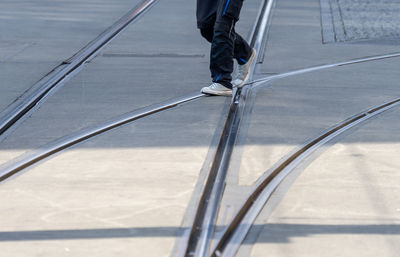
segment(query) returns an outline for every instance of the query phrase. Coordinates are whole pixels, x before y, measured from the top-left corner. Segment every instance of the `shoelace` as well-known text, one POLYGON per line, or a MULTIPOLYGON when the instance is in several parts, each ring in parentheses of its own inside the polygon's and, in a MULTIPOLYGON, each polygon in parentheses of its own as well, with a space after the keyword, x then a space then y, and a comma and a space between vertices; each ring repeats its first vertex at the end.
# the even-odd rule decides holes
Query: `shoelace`
POLYGON ((210 87, 210 88, 215 89, 217 89, 218 85, 217 83, 213 83, 210 87))

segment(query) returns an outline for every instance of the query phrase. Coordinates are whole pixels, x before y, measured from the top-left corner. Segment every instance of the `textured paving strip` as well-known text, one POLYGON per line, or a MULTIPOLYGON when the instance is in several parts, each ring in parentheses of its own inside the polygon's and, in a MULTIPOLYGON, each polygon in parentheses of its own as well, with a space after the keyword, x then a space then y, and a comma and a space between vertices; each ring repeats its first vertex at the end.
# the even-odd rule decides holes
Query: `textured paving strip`
POLYGON ((397 52, 399 51, 399 42, 395 40, 376 40, 372 42, 366 41, 360 41, 349 43, 327 44, 323 44, 323 40, 321 22, 321 13, 320 0, 306 0, 302 1, 292 0, 278 0, 273 15, 263 65, 258 69, 259 73, 278 73, 301 68, 330 63, 368 56, 397 52))
POLYGON ((322 15, 322 20, 323 26, 328 28, 323 28, 324 36, 326 38, 325 42, 332 42, 366 40, 385 38, 400 38, 400 3, 395 0, 376 0, 372 1, 360 0, 321 0, 321 12, 324 14, 330 12, 330 15, 322 15), (333 41, 328 29, 332 24, 334 28, 335 36, 333 41), (331 24, 329 24, 329 19, 331 19, 331 24))

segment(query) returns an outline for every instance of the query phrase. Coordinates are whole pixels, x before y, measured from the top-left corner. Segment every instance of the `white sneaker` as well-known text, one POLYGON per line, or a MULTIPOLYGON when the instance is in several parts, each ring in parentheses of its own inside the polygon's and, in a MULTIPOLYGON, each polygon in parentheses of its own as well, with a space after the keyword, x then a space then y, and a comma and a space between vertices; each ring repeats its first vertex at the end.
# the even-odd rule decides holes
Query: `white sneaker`
POLYGON ((249 78, 249 72, 253 62, 256 56, 256 50, 254 49, 252 49, 252 54, 249 60, 245 64, 241 65, 239 65, 238 69, 239 69, 237 78, 233 81, 232 82, 233 87, 241 87, 246 83, 249 78))
POLYGON ((231 96, 232 94, 232 89, 230 89, 226 87, 219 83, 214 83, 207 87, 204 87, 201 89, 201 93, 212 95, 225 96, 231 96))

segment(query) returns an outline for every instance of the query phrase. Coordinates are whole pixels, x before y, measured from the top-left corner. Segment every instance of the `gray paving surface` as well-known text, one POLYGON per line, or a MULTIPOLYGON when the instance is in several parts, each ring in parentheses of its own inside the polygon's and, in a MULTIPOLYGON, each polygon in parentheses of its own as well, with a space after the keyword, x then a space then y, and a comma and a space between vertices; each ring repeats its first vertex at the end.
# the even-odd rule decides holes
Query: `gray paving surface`
MULTIPOLYGON (((283 158, 309 140, 318 136, 327 129, 356 114, 373 107, 391 100, 399 96, 398 84, 399 76, 396 71, 400 60, 394 59, 372 63, 366 63, 354 66, 346 66, 320 72, 305 74, 284 79, 271 84, 261 89, 257 93, 253 111, 248 126, 244 139, 234 152, 235 160, 230 168, 230 177, 226 191, 230 193, 225 196, 221 214, 229 217, 221 218, 220 223, 223 224, 229 221, 251 190, 256 181, 274 165, 283 158)), ((249 235, 245 244, 239 252, 238 256, 264 256, 267 251, 273 256, 317 256, 327 249, 320 245, 320 238, 307 238, 307 246, 300 245, 292 246, 290 238, 286 241, 280 241, 280 237, 296 237, 303 227, 295 226, 288 232, 285 227, 291 224, 282 217, 277 223, 272 217, 278 218, 284 212, 291 212, 296 207, 301 208, 301 201, 308 201, 308 195, 295 193, 290 196, 285 195, 286 191, 292 184, 288 184, 273 198, 278 198, 266 208, 257 221, 257 225, 249 235), (296 252, 301 246, 304 252, 296 252), (290 202, 283 204, 288 196, 290 202), (268 241, 264 241, 263 237, 268 237, 268 241), (279 200, 285 197, 281 204, 279 200), (278 209, 274 212, 275 204, 278 209)), ((383 135, 378 137, 373 134, 352 142, 355 146, 367 144, 371 146, 392 145, 389 150, 399 155, 398 142, 389 136, 395 131, 388 126, 383 135)), ((320 166, 315 166, 315 180, 325 184, 326 188, 337 181, 318 174, 320 166)), ((318 224, 326 213, 321 207, 318 219, 300 214, 296 217, 300 220, 304 219, 310 224, 318 224)), ((335 198, 335 191, 328 191, 320 196, 317 189, 313 193, 315 198, 322 202, 327 198, 335 198)), ((361 249, 346 245, 345 250, 349 252, 347 256, 358 255, 361 249)), ((334 245, 340 245, 340 236, 326 239, 334 245)), ((347 162, 347 158, 337 158, 336 162, 347 162)), ((394 180, 388 187, 396 187, 398 181, 394 180)), ((347 209, 340 209, 342 216, 346 215, 347 209)), ((333 170, 328 170, 335 174, 336 166, 332 163, 333 170)), ((347 232, 351 238, 353 226, 347 232)), ((375 253, 379 250, 379 245, 374 245, 375 253)), ((372 243, 376 238, 372 237, 368 242, 372 243)), ((337 256, 336 252, 332 252, 332 256, 337 256)), ((385 234, 383 227, 380 233, 385 234)), ((387 237, 381 240, 392 240, 387 237)), ((293 187, 300 182, 295 181, 293 187)), ((341 217, 345 223, 347 218, 341 217)), ((337 187, 344 191, 348 189, 337 187)), ((359 233, 354 229, 354 235, 359 233)), ((397 251, 395 246, 391 251, 397 251)), ((304 192, 309 188, 303 187, 304 192)), ((336 207, 332 202, 332 208, 336 207)))
POLYGON ((0 111, 4 110, 8 105, 59 64, 73 55, 137 4, 139 0, 118 0, 111 3, 107 1, 53 1, 37 0, 33 1, 17 0, 1 0, 0 5, 0 82, 0 111))
MULTIPOLYGON (((350 117, 367 109, 393 99, 399 96, 398 83, 400 77, 396 70, 400 62, 399 58, 374 62, 342 67, 290 77, 267 85, 258 91, 252 115, 244 148, 239 178, 239 184, 252 185, 258 177, 281 158, 298 146, 321 133, 330 127, 350 117)), ((380 142, 371 136, 370 142, 380 142)))
POLYGON ((30 170, 22 176, 0 187, 0 196, 7 199, 0 207, 2 212, 0 239, 1 250, 9 256, 77 256, 93 255, 100 256, 144 256, 169 256, 173 249, 176 237, 184 231, 181 226, 185 212, 190 200, 217 124, 221 116, 221 111, 214 111, 221 106, 220 98, 205 98, 200 101, 182 106, 177 109, 155 115, 97 138, 64 153, 30 170), (197 112, 199 108, 205 112, 197 112))
POLYGON ((274 256, 398 256, 400 235, 399 219, 400 211, 398 198, 399 190, 399 165, 397 158, 400 150, 398 133, 399 125, 399 107, 369 122, 329 146, 327 150, 302 171, 300 176, 290 188, 277 208, 264 224, 263 229, 257 240, 256 246, 252 249, 251 256, 265 256, 265 251, 274 256))
MULTIPOLYGON (((197 100, 134 122, 69 149, 29 169, 22 175, 0 186, 0 249, 7 257, 44 256, 170 256, 179 251, 179 240, 188 228, 209 161, 226 114, 228 97, 204 97, 197 100)), ((398 161, 400 151, 398 133, 398 107, 337 139, 297 169, 275 194, 259 218, 237 256, 348 256, 395 256, 399 250, 398 161)), ((195 20, 195 1, 161 0, 158 4, 125 31, 87 65, 85 69, 52 96, 0 144, 0 165, 28 151, 38 148, 58 138, 132 110, 197 91, 210 82, 208 67, 209 44, 199 36, 195 20)), ((398 76, 399 57, 331 69, 285 78, 264 86, 257 91, 252 114, 240 131, 243 145, 235 150, 218 222, 221 226, 227 224, 257 179, 275 163, 304 142, 352 115, 399 96, 398 76)), ((58 63, 71 55, 134 5, 135 1, 120 1, 116 4, 95 1, 63 2, 32 1, 28 2, 1 1, 0 19, 6 19, 11 26, 0 25, 6 36, 0 38, 0 71, 2 82, 0 100, 3 108, 58 63), (33 26, 27 31, 23 25, 33 26)), ((346 10, 343 19, 356 36, 371 34, 369 28, 374 28, 373 41, 335 44, 323 44, 322 26, 320 0, 278 0, 274 10, 263 63, 257 66, 256 77, 355 58, 400 51, 395 40, 388 40, 383 34, 392 14, 389 10, 381 20, 371 19, 371 25, 364 20, 363 12, 374 8, 374 16, 397 4, 392 1, 335 1, 346 10)), ((248 37, 260 1, 246 0, 237 31, 248 37)))
POLYGON ((299 1, 293 0, 278 0, 274 9, 267 46, 265 51, 264 64, 258 68, 258 73, 278 73, 296 69, 358 58, 364 56, 371 56, 386 53, 399 52, 399 43, 396 41, 384 40, 379 40, 371 42, 363 42, 332 44, 322 44, 320 1, 310 0, 299 1))
MULTIPOLYGON (((211 82, 208 67, 208 60, 209 44, 201 38, 196 28, 193 3, 183 4, 179 1, 161 3, 122 34, 116 39, 95 59, 86 68, 46 102, 36 113, 1 144, 2 149, 9 149, 0 153, 0 164, 8 161, 26 151, 37 148, 56 139, 73 132, 138 108, 197 91, 211 82), (178 33, 171 33, 173 27, 178 33)), ((243 35, 247 34, 253 23, 258 4, 256 0, 247 4, 252 7, 244 12, 238 29, 243 35)), ((223 104, 224 99, 216 100, 223 104)))
MULTIPOLYGON (((174 250, 175 242, 190 223, 192 203, 198 196, 193 194, 197 184, 202 184, 200 175, 215 134, 225 117, 228 98, 218 97, 205 97, 172 110, 152 116, 93 139, 36 166, 21 176, 0 187, 0 196, 10 199, 1 206, 4 217, 0 223, 0 247, 9 256, 82 256, 88 255, 103 256, 170 256, 174 250), (18 215, 8 215, 14 212, 18 215)), ((211 82, 208 67, 209 44, 200 35, 196 28, 195 15, 195 1, 172 0, 160 2, 116 39, 78 75, 52 96, 29 118, 1 143, 0 154, 1 163, 5 163, 25 152, 40 147, 60 137, 118 115, 172 98, 195 92, 211 82)), ((259 1, 247 1, 238 29, 246 38, 254 21, 259 1)))
MULTIPOLYGON (((200 38, 196 29, 194 17, 190 11, 193 10, 193 3, 182 5, 180 1, 161 2, 148 13, 116 39, 96 58, 86 68, 46 102, 37 112, 2 143, 2 148, 16 150, 15 156, 28 149, 33 149, 65 135, 86 127, 106 120, 118 115, 146 106, 196 91, 209 81, 209 75, 206 54, 208 50, 208 43, 200 38), (183 58, 147 57, 129 57, 133 53, 156 54, 160 53, 179 54, 203 53, 204 57, 183 58), (171 34, 171 26, 175 26, 180 35, 171 34), (169 17, 180 17, 175 22, 169 17), (49 129, 43 130, 44 125, 49 129), (183 22, 187 20, 192 20, 192 22, 183 22), (126 58, 120 53, 128 55, 126 58), (189 73, 191 76, 182 76, 189 73)), ((10 160, 7 156, 4 160, 10 160)), ((222 105, 224 100, 220 99, 222 105)))
MULTIPOLYGON (((380 118, 372 120, 326 147, 323 153, 319 152, 296 170, 274 195, 260 216, 237 256, 379 256, 397 256, 399 238, 397 189, 399 164, 394 156, 400 153, 396 129, 398 125, 398 107, 380 118)), ((277 162, 308 140, 317 136, 330 127, 366 109, 399 97, 397 68, 400 63, 399 58, 347 66, 290 77, 276 81, 257 91, 255 103, 248 126, 243 144, 235 150, 234 156, 241 156, 230 169, 231 175, 227 189, 232 194, 225 197, 221 213, 232 216, 246 193, 250 191, 256 180, 277 162)), ((258 67, 260 73, 277 73, 336 61, 399 51, 398 46, 383 39, 362 43, 323 45, 319 25, 319 1, 303 1, 279 0, 276 5, 266 49, 265 62, 258 67)))

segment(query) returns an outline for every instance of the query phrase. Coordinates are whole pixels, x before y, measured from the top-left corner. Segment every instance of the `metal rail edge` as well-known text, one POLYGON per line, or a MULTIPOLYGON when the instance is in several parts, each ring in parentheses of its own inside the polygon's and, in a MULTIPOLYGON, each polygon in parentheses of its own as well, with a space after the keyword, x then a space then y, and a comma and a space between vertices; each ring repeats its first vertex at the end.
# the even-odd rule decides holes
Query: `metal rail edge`
POLYGON ((175 107, 179 105, 205 96, 204 94, 198 93, 194 93, 180 97, 142 108, 116 117, 99 125, 92 126, 74 133, 68 136, 66 136, 46 145, 35 151, 24 154, 11 161, 0 166, 0 183, 1 183, 16 175, 20 175, 23 170, 59 152, 93 137, 108 131, 144 117, 175 107))
POLYGON ((243 86, 250 85, 254 88, 262 87, 265 82, 268 82, 292 76, 299 75, 306 73, 323 70, 343 66, 357 64, 368 62, 400 57, 400 52, 396 52, 394 53, 390 53, 382 55, 378 55, 345 61, 329 64, 315 66, 307 68, 299 69, 278 74, 268 76, 251 81, 243 86))
POLYGON ((37 105, 41 104, 48 93, 67 77, 86 63, 95 57, 98 53, 130 24, 138 19, 143 14, 158 2, 160 0, 144 0, 133 8, 110 27, 89 43, 72 57, 62 63, 45 76, 28 90, 0 114, 0 136, 4 133, 33 108, 37 105))
MULTIPOLYGON (((222 199, 227 174, 233 150, 237 137, 238 132, 245 107, 248 90, 247 88, 240 88, 234 90, 229 112, 217 149, 215 156, 213 161, 200 199, 198 203, 196 214, 185 247, 184 256, 206 257, 210 250, 210 246, 216 223, 220 203, 222 199)), ((260 51, 271 11, 273 0, 262 0, 257 17, 251 32, 251 45, 258 52, 260 51)), ((252 79, 256 64, 254 61, 250 71, 250 80, 252 79)))
POLYGON ((228 226, 225 230, 220 240, 217 244, 211 255, 213 257, 230 257, 235 256, 241 244, 245 238, 255 220, 275 190, 282 182, 300 163, 325 144, 341 134, 359 124, 396 106, 400 105, 400 97, 396 99, 363 112, 351 117, 328 130, 324 133, 306 143, 292 154, 277 164, 273 170, 264 178, 260 179, 254 190, 243 204, 228 226))

